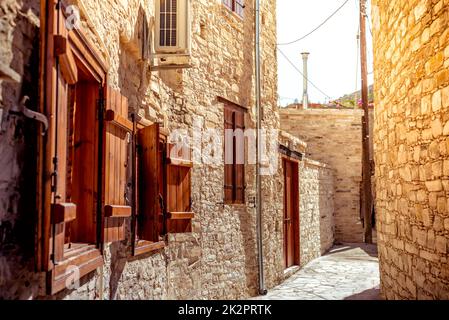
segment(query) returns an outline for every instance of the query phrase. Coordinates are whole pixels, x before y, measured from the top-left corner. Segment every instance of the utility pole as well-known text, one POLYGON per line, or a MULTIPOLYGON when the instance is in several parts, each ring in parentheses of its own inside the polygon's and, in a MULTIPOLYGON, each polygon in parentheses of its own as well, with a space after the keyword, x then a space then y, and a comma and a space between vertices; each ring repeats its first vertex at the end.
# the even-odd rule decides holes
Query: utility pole
POLYGON ((372 205, 372 194, 371 175, 372 173, 370 157, 370 134, 369 117, 368 86, 367 63, 367 52, 366 29, 366 0, 360 0, 360 23, 361 57, 362 89, 362 101, 364 113, 362 130, 363 134, 363 191, 364 195, 363 200, 362 207, 364 215, 364 233, 365 243, 372 244, 372 227, 371 223, 372 205))

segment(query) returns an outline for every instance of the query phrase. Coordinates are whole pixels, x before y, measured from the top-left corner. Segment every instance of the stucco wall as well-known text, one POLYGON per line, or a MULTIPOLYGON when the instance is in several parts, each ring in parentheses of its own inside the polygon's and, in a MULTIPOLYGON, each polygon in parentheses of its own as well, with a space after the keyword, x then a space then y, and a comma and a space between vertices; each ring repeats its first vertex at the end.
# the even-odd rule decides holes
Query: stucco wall
POLYGON ((449 299, 449 265, 447 260, 449 248, 449 180, 449 150, 448 146, 449 124, 449 36, 448 1, 438 0, 383 1, 375 0, 373 4, 373 22, 375 65, 375 152, 376 172, 379 251, 382 293, 387 299, 449 299))

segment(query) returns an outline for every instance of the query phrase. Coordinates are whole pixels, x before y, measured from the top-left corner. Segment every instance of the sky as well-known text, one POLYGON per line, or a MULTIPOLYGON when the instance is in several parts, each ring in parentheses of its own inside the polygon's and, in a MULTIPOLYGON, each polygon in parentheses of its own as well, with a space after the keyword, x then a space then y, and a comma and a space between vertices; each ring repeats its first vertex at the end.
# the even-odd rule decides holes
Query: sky
MULTIPOLYGON (((303 71, 301 52, 310 52, 308 68, 309 78, 323 93, 316 89, 309 82, 309 100, 313 103, 323 103, 328 101, 327 95, 334 99, 353 92, 360 89, 361 84, 360 75, 360 62, 357 63, 358 52, 357 37, 359 26, 359 0, 350 0, 345 6, 323 26, 305 39, 294 44, 278 47, 296 66, 299 70, 303 71)), ((277 0, 278 42, 280 44, 293 41, 307 34, 319 25, 343 4, 346 0, 277 0)), ((302 102, 303 78, 287 61, 278 51, 278 64, 280 104, 284 106, 293 103, 295 99, 302 102)), ((367 27, 368 61, 369 83, 372 84, 372 40, 369 23, 367 27)))

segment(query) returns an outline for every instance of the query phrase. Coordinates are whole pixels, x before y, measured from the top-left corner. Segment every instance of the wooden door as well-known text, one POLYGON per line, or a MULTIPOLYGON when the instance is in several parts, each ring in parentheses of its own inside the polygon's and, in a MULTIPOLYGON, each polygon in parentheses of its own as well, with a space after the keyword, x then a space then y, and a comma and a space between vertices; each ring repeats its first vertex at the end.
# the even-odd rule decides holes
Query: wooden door
POLYGON ((298 165, 297 163, 286 159, 283 160, 284 175, 284 257, 285 267, 288 268, 299 264, 299 204, 298 165))

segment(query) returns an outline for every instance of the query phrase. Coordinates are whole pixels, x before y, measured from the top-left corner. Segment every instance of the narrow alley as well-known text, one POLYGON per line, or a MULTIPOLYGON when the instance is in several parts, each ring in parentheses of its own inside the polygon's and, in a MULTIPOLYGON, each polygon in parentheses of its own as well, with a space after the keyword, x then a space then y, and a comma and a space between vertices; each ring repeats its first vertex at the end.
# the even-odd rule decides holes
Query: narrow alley
POLYGON ((379 279, 379 270, 377 252, 377 247, 374 245, 352 244, 336 246, 326 255, 312 262, 296 274, 277 287, 270 291, 267 296, 255 298, 262 300, 380 300, 379 279))
MULTIPOLYGON (((271 304, 270 300, 435 300, 449 300, 449 0, 323 0, 307 1, 271 0, 0 0, 0 300, 144 300, 195 301, 199 309, 183 304, 180 315, 209 316, 216 308, 204 306, 209 302, 254 300, 256 305, 271 304)), ((165 320, 175 308, 146 308, 146 312, 161 309, 165 320)))

